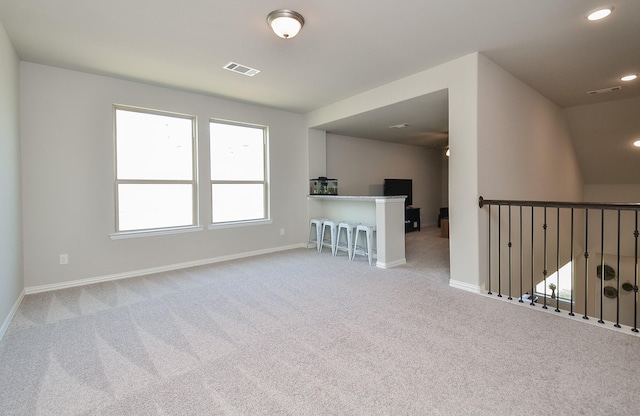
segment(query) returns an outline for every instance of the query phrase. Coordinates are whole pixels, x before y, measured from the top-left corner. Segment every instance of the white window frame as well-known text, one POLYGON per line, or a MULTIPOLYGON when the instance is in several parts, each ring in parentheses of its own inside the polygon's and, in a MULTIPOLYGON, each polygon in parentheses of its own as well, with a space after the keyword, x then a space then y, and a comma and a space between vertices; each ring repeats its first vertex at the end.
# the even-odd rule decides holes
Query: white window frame
POLYGON ((114 142, 114 176, 115 218, 115 232, 109 236, 113 239, 119 239, 137 237, 152 235, 159 235, 198 231, 203 229, 199 224, 198 156, 197 137, 197 117, 193 115, 139 107, 117 104, 113 104, 114 142), (118 174, 117 147, 118 143, 117 136, 117 111, 139 112, 139 113, 186 119, 191 121, 191 145, 192 165, 191 180, 145 179, 119 179, 118 174), (192 191, 192 223, 187 225, 174 226, 128 230, 120 230, 119 207, 118 189, 121 184, 186 184, 191 185, 192 191))
POLYGON ((270 217, 270 190, 269 175, 270 171, 269 164, 269 130, 268 126, 257 124, 214 118, 210 118, 209 123, 210 146, 214 139, 210 127, 212 123, 225 124, 234 126, 247 127, 262 129, 263 133, 263 155, 263 181, 243 180, 211 180, 213 163, 210 152, 209 159, 210 166, 208 176, 210 179, 209 189, 211 193, 210 198, 210 217, 211 223, 208 228, 214 229, 267 224, 273 223, 270 217), (222 221, 214 222, 213 215, 213 184, 259 184, 263 185, 263 218, 229 221, 222 221))

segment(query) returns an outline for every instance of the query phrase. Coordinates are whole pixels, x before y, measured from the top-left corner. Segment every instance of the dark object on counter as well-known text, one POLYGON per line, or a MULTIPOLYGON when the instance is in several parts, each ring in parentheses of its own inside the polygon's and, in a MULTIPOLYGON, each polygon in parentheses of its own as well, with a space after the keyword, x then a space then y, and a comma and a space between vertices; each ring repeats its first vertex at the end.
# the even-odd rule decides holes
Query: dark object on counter
POLYGON ((326 177, 319 177, 316 179, 310 179, 310 195, 338 195, 338 179, 330 179, 326 177))

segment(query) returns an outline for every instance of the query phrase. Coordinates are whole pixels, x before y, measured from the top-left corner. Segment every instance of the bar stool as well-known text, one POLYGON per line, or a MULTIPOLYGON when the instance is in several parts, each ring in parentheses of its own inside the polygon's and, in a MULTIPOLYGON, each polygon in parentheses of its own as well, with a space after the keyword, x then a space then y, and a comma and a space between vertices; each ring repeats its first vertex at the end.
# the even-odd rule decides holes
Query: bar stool
POLYGON ((335 221, 329 220, 324 220, 322 227, 322 231, 319 251, 322 252, 323 247, 326 246, 330 247, 332 255, 335 255, 337 231, 337 225, 335 221), (325 237, 325 233, 328 227, 330 231, 330 238, 325 237))
POLYGON ((353 248, 353 252, 351 260, 354 260, 356 255, 360 255, 367 256, 368 258, 369 265, 372 265, 374 254, 374 249, 373 244, 374 240, 373 237, 376 230, 376 225, 368 225, 358 224, 356 227, 356 231, 354 239, 353 248), (358 245, 358 240, 360 236, 366 240, 362 245, 358 245))
POLYGON ((322 228, 323 224, 326 219, 322 218, 311 218, 309 225, 309 236, 307 244, 308 249, 310 244, 315 242, 317 251, 320 251, 321 247, 321 238, 322 228), (315 227, 315 240, 314 237, 313 230, 315 227))
POLYGON ((343 221, 338 224, 337 233, 336 248, 333 256, 337 255, 338 250, 347 251, 349 260, 352 258, 353 238, 353 233, 357 225, 344 221, 343 221), (345 240, 341 240, 341 236, 346 233, 345 240))

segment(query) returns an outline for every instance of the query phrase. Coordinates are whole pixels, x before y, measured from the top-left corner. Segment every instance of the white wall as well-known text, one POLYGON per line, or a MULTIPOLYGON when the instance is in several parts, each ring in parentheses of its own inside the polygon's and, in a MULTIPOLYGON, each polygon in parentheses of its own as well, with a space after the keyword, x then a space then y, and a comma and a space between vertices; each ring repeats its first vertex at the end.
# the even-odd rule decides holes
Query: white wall
POLYGON ((369 140, 332 134, 327 134, 326 156, 328 177, 339 179, 339 194, 344 195, 383 195, 383 183, 385 178, 413 179, 413 206, 421 209, 421 217, 422 225, 435 225, 440 207, 442 187, 441 150, 369 140))
POLYGON ((4 333, 12 314, 21 296, 24 286, 22 272, 22 226, 20 176, 19 106, 19 60, 0 22, 0 202, 0 339, 4 333))
POLYGON ((481 56, 479 71, 479 144, 478 152, 479 166, 479 187, 481 195, 493 199, 509 199, 571 201, 581 201, 583 186, 581 172, 566 121, 560 108, 486 58, 481 56))
POLYGON ((21 108, 25 286, 38 287, 83 279, 95 279, 178 264, 187 264, 248 253, 265 252, 297 245, 306 240, 308 167, 307 130, 301 115, 226 100, 110 78, 21 62, 21 108), (210 188, 208 184, 208 119, 213 117, 259 124, 269 126, 270 142, 271 214, 272 224, 111 241, 109 234, 114 232, 114 149, 112 107, 114 103, 192 114, 198 116, 201 223, 206 226, 210 221, 210 188), (60 253, 69 253, 69 265, 59 265, 60 253), (280 228, 285 228, 285 236, 280 235, 280 228))
MULTIPOLYGON (((560 108, 486 58, 481 55, 479 69, 478 175, 480 195, 487 199, 533 200, 552 201, 582 201, 583 181, 567 124, 560 108)), ((480 223, 480 249, 481 275, 486 277, 488 269, 488 208, 483 208, 480 223)), ((543 210, 536 210, 535 223, 536 245, 542 245, 543 210)), ((535 247, 536 282, 543 278, 542 247, 535 247)), ((497 232, 492 233, 492 277, 497 264, 497 232)), ((560 234, 563 242, 569 232, 570 222, 561 216, 560 234)), ((508 237, 502 239, 503 255, 503 269, 506 270, 508 237)), ((548 234, 549 253, 555 253, 556 234, 548 234)), ((508 216, 506 206, 502 213, 502 230, 508 230, 508 216)), ((528 208, 524 214, 525 230, 530 230, 530 212, 528 208)), ((519 229, 518 212, 513 212, 513 230, 519 229)), ((492 226, 497 225, 498 211, 496 207, 492 212, 492 226)), ((548 222, 554 225, 556 212, 548 212, 548 222)), ((572 257, 568 247, 561 255, 567 261, 572 257)), ((530 270, 530 255, 525 258, 524 270, 530 270)), ((515 255, 513 270, 519 270, 520 266, 515 255)), ((519 254, 516 235, 513 250, 519 254)), ((532 284, 528 283, 523 290, 529 290, 532 284)), ((557 228, 549 226, 550 233, 557 228)), ((518 286, 513 293, 520 291, 518 286)))
MULTIPOLYGON (((567 108, 562 111, 568 123, 583 174, 585 184, 640 184, 640 164, 638 160, 640 149, 632 145, 634 141, 640 139, 640 97, 635 97, 567 108)), ((616 97, 614 92, 611 98, 616 97)))
POLYGON ((477 125, 478 115, 478 64, 479 54, 474 53, 439 66, 393 82, 314 111, 307 114, 307 125, 311 128, 333 121, 444 89, 449 89, 449 136, 451 151, 449 177, 450 255, 451 285, 474 291, 480 290, 479 283, 478 232, 479 228, 478 189, 477 125))

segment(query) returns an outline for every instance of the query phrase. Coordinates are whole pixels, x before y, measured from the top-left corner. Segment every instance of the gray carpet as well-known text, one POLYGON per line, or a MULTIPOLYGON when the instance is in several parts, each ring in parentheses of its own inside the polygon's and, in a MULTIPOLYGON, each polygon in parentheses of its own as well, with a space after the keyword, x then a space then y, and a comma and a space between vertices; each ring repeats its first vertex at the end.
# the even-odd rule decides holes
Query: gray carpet
POLYGON ((328 252, 300 249, 184 270, 27 296, 0 344, 0 415, 507 415, 555 415, 638 414, 640 383, 637 361, 640 353, 640 338, 593 326, 447 287, 447 240, 438 238, 438 228, 407 234, 407 265, 387 270, 370 267, 363 257, 351 263, 342 252, 335 259, 328 252))

